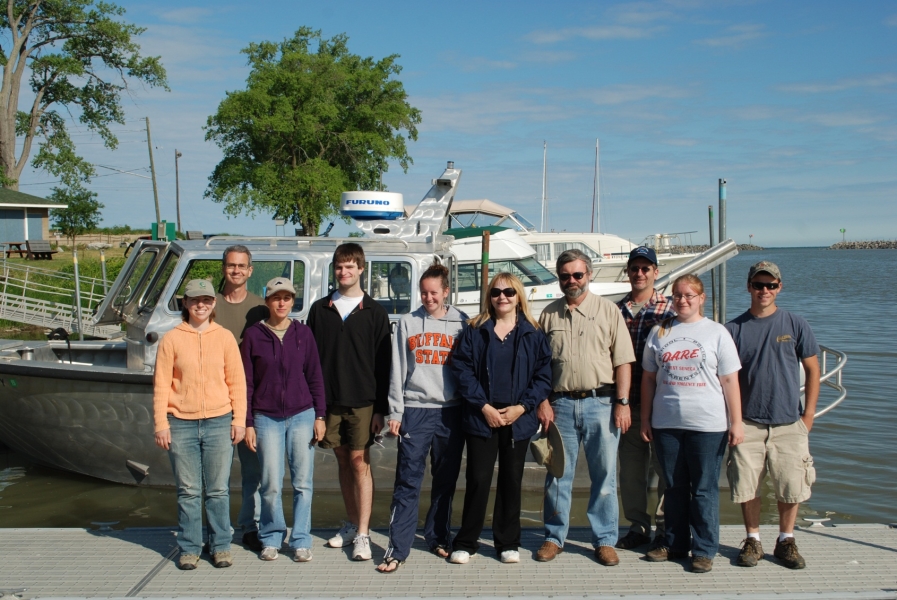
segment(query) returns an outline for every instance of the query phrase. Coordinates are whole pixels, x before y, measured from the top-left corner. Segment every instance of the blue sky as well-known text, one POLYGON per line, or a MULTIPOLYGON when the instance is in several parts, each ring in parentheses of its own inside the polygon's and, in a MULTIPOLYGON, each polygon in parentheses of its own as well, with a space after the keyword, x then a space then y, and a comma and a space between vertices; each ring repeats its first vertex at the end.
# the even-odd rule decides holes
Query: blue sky
MULTIPOLYGON (((638 242, 651 233, 696 230, 695 243, 707 240, 707 205, 716 205, 718 177, 728 179, 729 236, 767 246, 827 245, 839 240, 842 226, 850 239, 895 239, 897 205, 897 2, 789 2, 676 0, 652 2, 291 2, 208 3, 123 1, 128 20, 148 29, 139 40, 145 54, 160 55, 168 71, 172 92, 136 88, 125 104, 129 122, 119 127, 121 147, 112 153, 81 129, 74 129, 82 152, 97 164, 149 174, 143 117, 150 116, 163 217, 175 220, 174 149, 179 149, 183 229, 262 235, 275 234, 270 215, 226 219, 219 205, 203 198, 209 175, 221 156, 216 145, 204 141, 203 126, 227 91, 243 89, 248 71, 240 50, 253 41, 284 39, 304 24, 321 30, 326 37, 346 32, 351 52, 366 56, 400 55, 401 78, 413 104, 424 113, 418 140, 409 145, 414 164, 406 175, 395 165, 383 178, 389 190, 404 193, 406 203, 416 203, 450 159, 463 171, 457 199, 485 198, 514 207, 538 224, 542 179, 542 142, 547 141, 551 228, 581 232, 589 229, 596 137, 601 143, 602 229, 638 242)), ((99 168, 92 187, 105 205, 104 224, 148 225, 154 218, 151 181, 99 168)), ((39 195, 49 193, 48 175, 26 172, 20 190, 39 195)))

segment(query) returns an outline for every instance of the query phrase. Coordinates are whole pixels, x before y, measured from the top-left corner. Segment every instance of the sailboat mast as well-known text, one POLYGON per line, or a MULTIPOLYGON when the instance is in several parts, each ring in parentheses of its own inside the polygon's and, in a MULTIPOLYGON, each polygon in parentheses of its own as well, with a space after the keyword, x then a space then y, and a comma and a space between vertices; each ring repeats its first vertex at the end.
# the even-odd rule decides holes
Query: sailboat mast
POLYGON ((591 232, 595 233, 596 218, 597 218, 599 232, 600 230, 600 191, 599 187, 600 183, 599 178, 599 141, 596 137, 596 145, 595 162, 593 188, 592 220, 591 225, 591 232))
POLYGON ((541 219, 540 228, 540 232, 545 232, 548 225, 548 215, 547 192, 547 142, 543 141, 543 171, 542 194, 541 219))

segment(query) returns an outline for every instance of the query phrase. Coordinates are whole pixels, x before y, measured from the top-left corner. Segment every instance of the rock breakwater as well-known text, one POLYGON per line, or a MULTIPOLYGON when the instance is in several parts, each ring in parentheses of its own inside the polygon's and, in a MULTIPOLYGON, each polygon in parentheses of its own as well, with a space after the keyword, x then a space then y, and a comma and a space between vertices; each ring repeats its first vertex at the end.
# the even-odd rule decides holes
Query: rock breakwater
POLYGON ((828 249, 839 250, 864 249, 897 249, 897 240, 883 241, 863 241, 841 242, 832 245, 828 249))

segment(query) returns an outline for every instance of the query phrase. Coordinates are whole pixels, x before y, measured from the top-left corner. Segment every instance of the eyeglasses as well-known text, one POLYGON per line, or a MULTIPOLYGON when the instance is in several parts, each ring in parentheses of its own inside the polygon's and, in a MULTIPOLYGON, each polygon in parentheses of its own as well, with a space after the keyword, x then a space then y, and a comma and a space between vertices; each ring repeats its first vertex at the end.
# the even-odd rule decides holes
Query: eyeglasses
POLYGON ((498 298, 501 294, 508 298, 512 298, 516 296, 517 292, 512 288, 506 288, 502 289, 498 288, 492 288, 490 291, 491 298, 498 298))
POLYGON ((647 273, 653 270, 653 267, 649 266, 640 266, 634 265, 629 267, 629 271, 634 274, 639 272, 643 273, 647 273))
POLYGON ((237 271, 246 271, 250 265, 246 264, 235 264, 229 263, 225 265, 226 270, 237 271))
POLYGON ((580 281, 587 274, 583 272, 576 272, 572 273, 561 273, 558 278, 563 282, 569 281, 571 277, 577 281, 580 281))
POLYGON ((698 297, 700 294, 688 294, 674 293, 672 296, 674 300, 680 300, 684 298, 689 302, 698 297))
POLYGON ((775 290, 780 287, 780 283, 774 282, 767 282, 753 281, 749 283, 753 290, 759 291, 765 289, 771 290, 775 290))

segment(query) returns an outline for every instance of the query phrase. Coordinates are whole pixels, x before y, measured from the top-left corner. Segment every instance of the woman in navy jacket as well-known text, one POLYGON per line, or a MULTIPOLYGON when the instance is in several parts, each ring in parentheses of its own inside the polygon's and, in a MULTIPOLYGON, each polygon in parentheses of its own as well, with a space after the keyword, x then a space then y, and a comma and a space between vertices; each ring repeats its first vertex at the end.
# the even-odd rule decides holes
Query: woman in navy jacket
POLYGON ((536 407, 550 394, 552 378, 550 365, 551 351, 547 338, 529 312, 522 283, 510 273, 498 273, 490 283, 486 303, 482 311, 462 334, 452 356, 452 368, 460 394, 463 398, 463 426, 466 434, 467 452, 466 488, 461 527, 454 541, 450 562, 464 565, 479 548, 478 540, 484 524, 495 462, 498 458, 498 478, 493 520, 493 538, 496 551, 504 563, 519 563, 521 491, 524 462, 530 438, 538 429, 536 407))
POLYGON ((285 467, 284 456, 288 456, 293 493, 293 523, 289 544, 293 560, 303 563, 312 559, 312 540, 310 536, 314 445, 324 437, 326 404, 323 377, 316 344, 310 328, 289 318, 296 293, 289 278, 275 278, 267 283, 265 301, 270 313, 269 318, 250 327, 245 332, 240 348, 247 381, 247 446, 258 453, 261 470, 261 508, 259 539, 263 547, 260 556, 262 560, 276 560, 287 532, 282 503, 282 490, 285 467))

